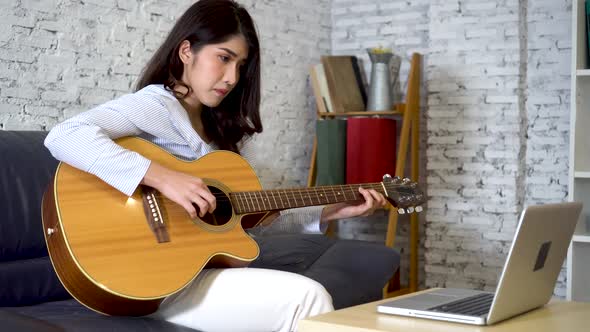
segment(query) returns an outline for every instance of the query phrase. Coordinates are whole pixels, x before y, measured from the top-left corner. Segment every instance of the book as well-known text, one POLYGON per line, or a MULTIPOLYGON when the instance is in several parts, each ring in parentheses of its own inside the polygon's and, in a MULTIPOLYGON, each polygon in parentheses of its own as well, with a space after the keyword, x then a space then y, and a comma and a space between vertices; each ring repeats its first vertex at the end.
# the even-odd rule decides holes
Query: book
POLYGON ((365 91, 365 86, 360 69, 358 61, 358 58, 355 56, 351 56, 351 60, 357 83, 364 105, 367 105, 367 98, 368 100, 366 89, 365 91))
POLYGON ((317 173, 315 185, 334 185, 345 184, 346 168, 346 143, 347 121, 343 119, 326 119, 324 120, 317 120, 316 127, 317 149, 316 159, 317 173))
POLYGON ((361 118, 349 118, 347 123, 346 144, 346 184, 374 182, 380 182, 385 174, 394 175, 396 163, 396 142, 397 138, 396 131, 397 126, 395 119, 359 117, 361 118))
POLYGON ((365 111, 366 99, 366 95, 364 99, 360 87, 364 86, 360 77, 360 70, 357 69, 355 74, 355 63, 358 68, 357 57, 349 56, 321 56, 321 63, 323 64, 330 97, 333 107, 333 112, 343 113, 346 112, 356 112, 365 111))
POLYGON ((312 87, 316 99, 316 103, 318 112, 322 113, 327 112, 333 112, 333 108, 332 103, 330 97, 324 69, 323 64, 320 63, 313 66, 310 71, 310 75, 312 87))

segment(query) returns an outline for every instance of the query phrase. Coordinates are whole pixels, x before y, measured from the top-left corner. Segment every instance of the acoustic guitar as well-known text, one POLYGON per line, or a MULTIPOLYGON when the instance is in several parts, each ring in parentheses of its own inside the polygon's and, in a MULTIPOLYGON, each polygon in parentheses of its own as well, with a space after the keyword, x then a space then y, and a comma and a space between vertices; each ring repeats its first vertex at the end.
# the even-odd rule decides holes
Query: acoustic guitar
POLYGON ((45 194, 42 206, 43 226, 50 258, 60 280, 73 297, 89 308, 103 314, 138 316, 155 312, 163 299, 183 289, 206 267, 244 267, 259 255, 257 243, 243 230, 257 225, 269 213, 291 208, 363 200, 357 187, 372 188, 383 194, 401 212, 420 212, 424 197, 414 182, 387 177, 380 183, 375 183, 294 189, 263 190, 257 176, 247 161, 237 154, 226 151, 216 151, 194 161, 183 161, 154 144, 138 138, 127 137, 116 140, 118 144, 166 167, 202 178, 216 197, 217 207, 214 213, 193 220, 181 206, 171 201, 152 188, 141 185, 130 198, 97 177, 63 163, 59 164, 54 177, 45 194))

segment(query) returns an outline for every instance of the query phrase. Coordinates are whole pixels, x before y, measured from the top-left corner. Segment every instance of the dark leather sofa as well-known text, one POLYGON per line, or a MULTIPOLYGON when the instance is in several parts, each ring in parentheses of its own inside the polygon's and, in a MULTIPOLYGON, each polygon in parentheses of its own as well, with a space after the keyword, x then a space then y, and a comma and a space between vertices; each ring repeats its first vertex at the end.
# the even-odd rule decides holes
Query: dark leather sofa
MULTIPOLYGON (((41 222, 41 199, 58 163, 42 144, 47 132, 19 131, 0 131, 0 330, 8 331, 196 331, 182 326, 145 317, 109 317, 101 315, 83 306, 71 297, 61 284, 54 271, 47 253, 41 222)), ((252 266, 278 269, 303 274, 323 284, 332 296, 336 309, 380 299, 383 285, 392 277, 399 265, 399 256, 396 251, 382 245, 359 241, 329 239, 320 235, 295 235, 279 239, 257 238, 263 254, 252 266)))

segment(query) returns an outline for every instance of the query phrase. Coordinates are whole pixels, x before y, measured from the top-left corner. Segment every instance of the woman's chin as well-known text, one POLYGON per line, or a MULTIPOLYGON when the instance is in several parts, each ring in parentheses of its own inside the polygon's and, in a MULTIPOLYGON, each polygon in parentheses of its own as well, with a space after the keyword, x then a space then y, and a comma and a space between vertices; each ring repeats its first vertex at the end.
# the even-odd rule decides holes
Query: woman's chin
POLYGON ((222 100, 216 100, 214 101, 206 101, 202 102, 202 104, 210 108, 218 107, 222 100))

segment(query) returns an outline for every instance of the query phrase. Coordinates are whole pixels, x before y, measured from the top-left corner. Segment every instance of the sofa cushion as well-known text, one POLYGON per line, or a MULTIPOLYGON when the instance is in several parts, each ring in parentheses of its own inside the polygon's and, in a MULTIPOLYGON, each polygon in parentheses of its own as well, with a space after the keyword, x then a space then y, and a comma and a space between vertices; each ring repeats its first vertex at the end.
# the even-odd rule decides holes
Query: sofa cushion
POLYGON ((66 301, 49 302, 33 306, 0 308, 0 319, 3 331, 35 331, 44 332, 61 331, 65 332, 122 331, 133 331, 148 332, 155 331, 178 332, 193 332, 197 330, 161 320, 145 317, 114 317, 101 315, 81 305, 73 299, 66 301))
POLYGON ((42 144, 47 132, 15 131, 0 131, 0 155, 2 159, 0 166, 0 209, 3 213, 0 217, 0 306, 28 305, 53 300, 69 298, 68 294, 59 281, 48 257, 41 221, 41 203, 43 194, 53 175, 58 163, 42 144))
POLYGON ((312 266, 302 273, 308 277, 317 281, 325 287, 328 292, 332 294, 334 307, 338 309, 382 299, 383 288, 399 268, 400 256, 397 251, 384 245, 380 244, 357 240, 339 240, 324 252, 312 266))
POLYGON ((37 304, 43 302, 70 298, 70 296, 60 282, 55 273, 48 256, 38 258, 5 262, 0 264, 0 285, 4 285, 0 289, 0 306, 20 306, 37 304))
POLYGON ((58 163, 42 144, 47 132, 8 131, 0 131, 0 155, 2 159, 0 170, 0 209, 2 213, 0 223, 0 261, 9 261, 47 256, 47 252, 41 222, 41 203, 43 194, 54 173, 58 163))
POLYGON ((261 248, 261 255, 249 265, 253 267, 273 269, 302 274, 322 284, 332 296, 334 307, 337 309, 377 300, 382 298, 382 290, 388 280, 392 277, 399 267, 400 257, 397 251, 382 244, 356 240, 331 239, 323 235, 303 234, 271 236, 259 236, 254 238, 261 248))

